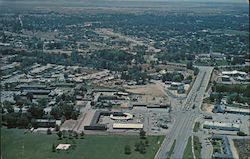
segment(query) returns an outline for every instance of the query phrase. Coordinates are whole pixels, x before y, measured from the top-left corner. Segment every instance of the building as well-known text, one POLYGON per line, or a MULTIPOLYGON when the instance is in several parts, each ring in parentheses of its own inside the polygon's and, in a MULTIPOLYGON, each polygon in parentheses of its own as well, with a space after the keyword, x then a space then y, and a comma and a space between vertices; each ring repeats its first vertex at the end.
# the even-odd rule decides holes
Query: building
POLYGON ((47 119, 36 119, 35 122, 36 122, 36 126, 39 127, 46 128, 55 127, 56 125, 56 120, 52 120, 51 118, 51 120, 47 119))
POLYGON ((143 129, 143 124, 132 124, 118 123, 114 123, 113 125, 113 129, 143 129))
POLYGON ((235 70, 233 71, 222 71, 222 76, 238 77, 238 76, 242 77, 246 77, 247 75, 247 73, 245 72, 235 70))
POLYGON ((133 119, 133 115, 129 113, 117 112, 113 112, 110 116, 111 119, 116 120, 129 120, 133 119))
POLYGON ((230 113, 237 114, 250 115, 250 110, 248 109, 233 107, 229 107, 223 104, 219 104, 215 105, 215 106, 213 110, 213 112, 218 113, 230 113))
POLYGON ((240 131, 240 126, 239 124, 229 123, 222 122, 212 121, 205 121, 203 124, 203 128, 208 129, 216 129, 230 131, 240 131))
POLYGON ((221 76, 222 82, 230 82, 231 81, 230 76, 226 75, 222 75, 224 76, 221 76))
POLYGON ((219 141, 217 140, 221 141, 221 145, 222 151, 220 152, 215 152, 214 150, 213 156, 212 154, 213 158, 218 159, 232 159, 234 158, 232 152, 230 148, 230 144, 228 138, 225 136, 212 136, 211 139, 213 141, 217 141, 215 140, 219 141))

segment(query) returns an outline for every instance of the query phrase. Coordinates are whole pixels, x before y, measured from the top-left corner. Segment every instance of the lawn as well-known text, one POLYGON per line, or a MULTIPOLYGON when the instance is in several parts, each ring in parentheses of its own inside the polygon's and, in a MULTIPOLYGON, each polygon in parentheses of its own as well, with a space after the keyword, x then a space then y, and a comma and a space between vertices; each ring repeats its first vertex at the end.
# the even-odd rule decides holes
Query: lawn
POLYGON ((229 63, 228 64, 227 60, 218 60, 220 61, 216 61, 218 67, 219 66, 228 65, 229 63))
POLYGON ((193 129, 194 132, 198 132, 198 131, 200 127, 200 122, 196 122, 193 129))
POLYGON ((198 137, 196 136, 193 137, 194 147, 194 152, 197 159, 200 159, 201 157, 201 144, 198 137))
POLYGON ((183 157, 183 159, 193 159, 192 148, 192 140, 191 142, 192 138, 190 137, 189 136, 188 142, 185 149, 183 157))
POLYGON ((140 140, 138 136, 122 136, 114 135, 104 136, 90 135, 86 135, 84 139, 68 139, 56 140, 58 139, 57 135, 47 135, 32 133, 28 133, 24 134, 24 130, 14 129, 2 129, 2 133, 1 137, 2 155, 3 159, 19 159, 23 158, 28 159, 88 159, 101 159, 105 158, 112 159, 152 159, 160 146, 157 141, 163 142, 164 136, 148 136, 149 145, 146 149, 146 154, 141 154, 138 152, 134 151, 135 146, 135 142, 140 140), (76 145, 67 151, 62 151, 52 152, 52 146, 53 144, 57 145, 59 143, 68 143, 76 145), (132 151, 130 155, 124 155, 124 149, 125 145, 130 145, 132 151))
POLYGON ((216 152, 221 153, 221 141, 217 140, 213 141, 212 140, 212 144, 214 153, 216 152))

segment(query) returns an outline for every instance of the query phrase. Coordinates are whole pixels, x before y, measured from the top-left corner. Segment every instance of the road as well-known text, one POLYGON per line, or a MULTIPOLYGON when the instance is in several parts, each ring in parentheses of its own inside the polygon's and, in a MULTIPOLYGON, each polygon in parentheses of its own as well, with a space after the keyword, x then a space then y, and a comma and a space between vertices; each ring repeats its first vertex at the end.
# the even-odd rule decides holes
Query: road
POLYGON ((192 88, 189 93, 187 97, 181 105, 178 98, 173 101, 175 102, 171 102, 173 108, 173 112, 175 115, 175 122, 172 128, 166 136, 160 148, 155 157, 155 159, 164 159, 167 157, 167 153, 169 152, 174 140, 176 140, 176 143, 172 156, 173 159, 179 159, 183 158, 183 156, 188 139, 192 134, 192 128, 195 121, 198 118, 202 115, 201 110, 200 108, 203 100, 204 95, 212 73, 213 67, 207 67, 199 66, 199 73, 197 76, 192 88))

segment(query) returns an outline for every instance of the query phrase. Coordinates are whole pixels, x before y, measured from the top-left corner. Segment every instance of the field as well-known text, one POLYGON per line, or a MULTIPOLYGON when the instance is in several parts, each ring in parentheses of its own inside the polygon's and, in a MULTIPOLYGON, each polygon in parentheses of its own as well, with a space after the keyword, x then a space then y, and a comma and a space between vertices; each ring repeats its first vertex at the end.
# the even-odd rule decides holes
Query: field
POLYGON ((192 139, 193 138, 189 137, 188 142, 185 149, 184 153, 183 158, 188 159, 193 159, 192 148, 192 139))
POLYGON ((249 148, 250 150, 250 143, 248 139, 234 139, 233 142, 234 140, 234 144, 238 152, 239 156, 240 159, 249 159, 250 153, 249 148))
POLYGON ((198 122, 196 122, 193 129, 194 132, 198 132, 200 127, 200 123, 198 122))
POLYGON ((2 159, 23 159, 21 158, 29 159, 67 159, 71 158, 78 159, 101 159, 105 158, 114 159, 152 159, 157 151, 164 137, 162 136, 151 136, 147 137, 149 145, 146 149, 146 153, 144 154, 134 151, 135 146, 135 142, 140 140, 138 136, 118 136, 114 135, 106 136, 101 136, 87 135, 82 139, 68 139, 56 140, 58 139, 57 135, 49 135, 30 133, 24 133, 24 130, 14 129, 2 129, 1 141, 2 151, 2 159), (53 144, 57 145, 59 143, 69 143, 75 145, 75 146, 67 151, 62 151, 52 152, 52 146, 53 144), (131 150, 131 154, 129 155, 124 154, 124 149, 125 145, 130 145, 131 150))
POLYGON ((198 137, 196 136, 193 137, 194 147, 194 151, 196 158, 199 158, 197 159, 201 158, 201 144, 198 137))
POLYGON ((126 89, 126 91, 133 93, 140 94, 155 96, 165 96, 164 92, 155 84, 147 84, 149 85, 137 86, 131 86, 126 89))

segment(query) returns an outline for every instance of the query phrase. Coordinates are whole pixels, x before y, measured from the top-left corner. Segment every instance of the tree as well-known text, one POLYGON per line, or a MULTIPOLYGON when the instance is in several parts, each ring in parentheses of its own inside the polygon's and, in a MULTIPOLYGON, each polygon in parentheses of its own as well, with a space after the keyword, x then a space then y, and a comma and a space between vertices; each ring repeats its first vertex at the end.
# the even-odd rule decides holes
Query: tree
POLYGON ((129 145, 126 145, 124 149, 126 151, 124 153, 128 155, 129 154, 131 154, 131 149, 129 145))
POLYGON ((149 142, 146 138, 145 143, 146 144, 144 145, 149 146, 149 142))
POLYGON ((139 147, 140 145, 137 141, 135 144, 135 151, 139 151, 139 147))
POLYGON ((75 138, 78 139, 78 133, 74 131, 73 133, 75 138))
POLYGON ((54 144, 52 144, 52 152, 55 152, 56 150, 56 148, 54 144))
POLYGON ((83 131, 80 133, 81 139, 84 139, 84 135, 85 135, 83 131))
POLYGON ((51 135, 52 133, 51 129, 49 127, 47 130, 47 135, 51 135))
POLYGON ((13 113, 14 111, 14 109, 12 105, 9 101, 5 101, 3 102, 3 106, 7 111, 9 113, 13 113))
POLYGON ((57 134, 59 138, 60 141, 62 139, 62 135, 63 135, 62 131, 58 131, 57 134))
POLYGON ((47 99, 43 98, 38 100, 37 101, 39 106, 45 108, 46 107, 48 102, 47 99))
POLYGON ((17 124, 17 118, 15 114, 17 113, 8 113, 10 114, 6 114, 5 117, 5 118, 7 125, 8 128, 15 128, 17 124))
POLYGON ((146 132, 142 129, 140 131, 140 137, 141 139, 145 139, 146 132))
POLYGON ((187 63, 186 68, 189 69, 193 69, 193 62, 191 61, 187 63))
POLYGON ((44 112, 43 108, 40 107, 36 105, 32 105, 27 111, 29 114, 30 112, 30 115, 34 118, 42 118, 43 114, 44 116, 44 112))
POLYGON ((22 114, 19 118, 16 119, 18 119, 17 122, 17 126, 20 128, 27 128, 29 124, 29 121, 26 115, 22 114))
POLYGON ((51 115, 56 119, 60 119, 61 115, 62 115, 62 111, 61 110, 58 106, 54 106, 54 108, 53 106, 50 112, 50 116, 51 115))
POLYGON ((141 141, 139 145, 139 151, 141 154, 145 154, 146 152, 145 144, 141 141))
POLYGON ((250 84, 248 84, 246 88, 246 90, 243 94, 244 96, 249 97, 250 97, 250 84))
POLYGON ((55 127, 55 131, 58 132, 60 130, 60 126, 56 124, 55 127))
POLYGON ((32 102, 33 98, 33 94, 30 92, 28 92, 26 96, 29 101, 32 102))
POLYGON ((199 71, 199 70, 196 66, 194 69, 194 75, 198 75, 199 71))
POLYGON ((247 134, 243 133, 245 132, 240 131, 236 133, 238 134, 236 135, 241 136, 247 136, 247 134))

